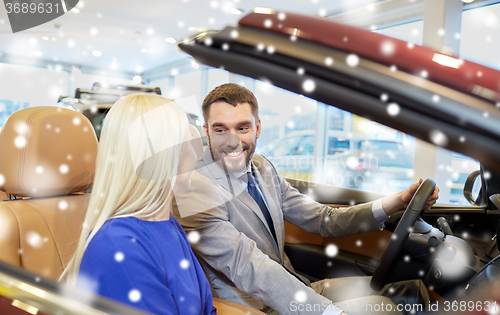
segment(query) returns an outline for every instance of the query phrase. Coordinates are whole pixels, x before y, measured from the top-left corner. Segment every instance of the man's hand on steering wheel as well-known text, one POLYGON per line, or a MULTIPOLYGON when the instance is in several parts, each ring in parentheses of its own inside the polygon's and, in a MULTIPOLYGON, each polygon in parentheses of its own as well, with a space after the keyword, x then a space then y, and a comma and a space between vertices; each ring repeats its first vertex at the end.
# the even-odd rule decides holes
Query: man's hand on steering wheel
MULTIPOLYGON (((406 208, 420 185, 423 181, 421 178, 418 182, 411 185, 406 189, 398 193, 382 198, 382 206, 387 215, 389 216, 398 211, 406 208)), ((434 191, 427 201, 425 205, 423 210, 426 211, 430 209, 436 202, 439 196, 439 189, 437 186, 434 191)))
POLYGON ((414 184, 404 191, 382 199, 383 206, 385 211, 397 211, 399 206, 403 205, 408 197, 410 199, 405 211, 392 235, 390 240, 386 248, 372 277, 370 284, 372 289, 377 291, 382 289, 384 285, 388 283, 393 267, 397 262, 400 254, 410 234, 415 223, 419 218, 424 209, 429 208, 434 204, 438 194, 438 190, 433 180, 428 179, 424 181, 420 180, 418 189, 413 189, 414 184), (388 205, 389 209, 384 208, 388 205))

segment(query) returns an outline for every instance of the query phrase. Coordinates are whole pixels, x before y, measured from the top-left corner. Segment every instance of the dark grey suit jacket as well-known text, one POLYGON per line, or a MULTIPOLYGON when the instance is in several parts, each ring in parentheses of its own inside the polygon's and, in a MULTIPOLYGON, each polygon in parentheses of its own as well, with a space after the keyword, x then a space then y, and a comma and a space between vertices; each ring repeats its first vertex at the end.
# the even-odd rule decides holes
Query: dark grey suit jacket
POLYGON ((270 307, 280 314, 321 314, 322 312, 300 312, 296 306, 294 312, 290 308, 290 303, 300 297, 304 297, 300 302, 321 305, 325 308, 330 302, 306 285, 308 280, 297 275, 284 251, 284 220, 311 232, 326 236, 341 237, 379 230, 371 209, 371 203, 345 208, 333 208, 320 204, 300 193, 287 182, 267 159, 260 155, 255 154, 252 160, 255 177, 267 202, 277 236, 277 243, 273 238, 263 214, 254 200, 236 179, 226 174, 220 162, 215 163, 208 148, 195 166, 197 171, 193 172, 191 185, 188 190, 174 196, 173 213, 187 233, 197 231, 200 235, 200 240, 192 246, 200 261, 218 297, 250 306, 266 311, 270 307))

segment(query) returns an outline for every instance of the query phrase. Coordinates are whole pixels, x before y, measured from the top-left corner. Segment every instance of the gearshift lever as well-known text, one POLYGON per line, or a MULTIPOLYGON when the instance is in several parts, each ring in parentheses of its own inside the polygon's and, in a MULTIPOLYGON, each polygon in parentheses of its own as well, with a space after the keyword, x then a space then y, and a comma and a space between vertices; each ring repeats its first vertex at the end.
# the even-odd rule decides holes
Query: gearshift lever
POLYGON ((450 225, 449 227, 447 220, 443 217, 441 217, 437 219, 437 221, 439 228, 445 235, 449 235, 453 236, 453 232, 451 230, 450 225))

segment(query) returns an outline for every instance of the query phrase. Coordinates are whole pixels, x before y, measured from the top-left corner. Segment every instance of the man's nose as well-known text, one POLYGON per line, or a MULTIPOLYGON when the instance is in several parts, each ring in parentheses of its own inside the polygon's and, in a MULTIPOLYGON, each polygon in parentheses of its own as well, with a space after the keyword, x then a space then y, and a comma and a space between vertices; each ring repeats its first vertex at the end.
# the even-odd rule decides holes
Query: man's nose
POLYGON ((227 133, 226 138, 226 145, 229 147, 233 148, 237 147, 240 143, 240 138, 234 133, 227 133))

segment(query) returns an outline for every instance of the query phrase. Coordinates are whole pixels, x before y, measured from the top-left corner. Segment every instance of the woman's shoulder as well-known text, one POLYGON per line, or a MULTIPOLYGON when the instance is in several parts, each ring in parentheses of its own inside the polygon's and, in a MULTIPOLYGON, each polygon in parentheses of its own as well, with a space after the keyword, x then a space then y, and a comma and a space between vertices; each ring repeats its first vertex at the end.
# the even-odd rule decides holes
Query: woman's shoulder
POLYGON ((140 225, 137 219, 133 217, 124 217, 122 218, 115 218, 107 220, 99 230, 95 237, 115 236, 117 237, 122 236, 126 236, 126 237, 139 234, 143 230, 140 225))
POLYGON ((139 220, 133 217, 124 217, 122 218, 114 218, 106 221, 94 236, 89 245, 89 247, 106 247, 111 248, 122 245, 124 243, 136 242, 138 240, 143 243, 147 230, 140 224, 139 220))

